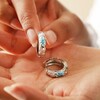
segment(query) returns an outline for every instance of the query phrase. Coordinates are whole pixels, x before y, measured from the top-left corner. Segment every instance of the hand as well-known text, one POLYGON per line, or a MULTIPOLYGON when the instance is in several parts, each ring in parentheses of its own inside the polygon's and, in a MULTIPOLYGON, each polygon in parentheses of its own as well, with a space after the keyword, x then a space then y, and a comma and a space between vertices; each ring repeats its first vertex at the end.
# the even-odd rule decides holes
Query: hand
POLYGON ((91 45, 91 43, 90 39, 88 35, 88 33, 82 22, 77 16, 73 14, 62 6, 61 4, 56 1, 52 0, 43 0, 41 4, 40 2, 42 1, 38 0, 34 1, 30 0, 30 1, 25 0, 21 0, 19 3, 17 0, 4 0, 2 3, 2 1, 0 2, 1 6, 0 6, 1 11, 0 22, 13 28, 21 29, 21 26, 27 33, 28 38, 30 43, 31 43, 33 47, 35 47, 37 42, 37 35, 36 33, 41 30, 45 32, 46 37, 48 45, 47 48, 50 48, 55 47, 63 43, 67 40, 71 40, 72 42, 84 45, 91 45), (6 9, 8 9, 8 11, 6 14, 6 9), (7 13, 7 17, 6 15, 7 13), (9 14, 9 18, 8 16, 9 14))
MULTIPOLYGON (((99 80, 100 72, 100 66, 99 68, 100 63, 99 58, 100 60, 100 52, 99 50, 90 48, 82 47, 70 44, 67 44, 54 49, 48 51, 46 57, 41 59, 42 58, 38 58, 33 48, 30 48, 24 55, 18 56, 14 56, 6 55, 1 53, 0 56, 0 62, 2 70, 5 70, 5 72, 1 71, 0 75, 2 80, 3 78, 5 81, 0 82, 0 97, 3 98, 5 97, 5 99, 11 100, 11 98, 6 96, 4 95, 6 95, 3 90, 4 87, 12 84, 14 83, 23 84, 26 86, 16 86, 15 84, 14 91, 18 90, 17 91, 17 93, 14 93, 12 94, 12 91, 8 92, 10 94, 15 97, 15 95, 14 94, 17 94, 19 90, 26 94, 27 100, 32 100, 29 98, 39 98, 39 96, 45 98, 54 98, 50 100, 56 100, 57 97, 55 96, 61 96, 59 97, 57 98, 63 98, 62 96, 64 96, 65 100, 75 100, 76 97, 76 100, 83 100, 84 97, 86 99, 84 100, 88 100, 90 98, 94 100, 98 100, 100 99, 99 95, 100 91, 100 78, 99 80), (64 76, 66 77, 58 78, 52 78, 46 75, 45 69, 44 69, 42 65, 44 60, 51 57, 55 57, 67 60, 68 62, 69 68, 68 75, 64 76), (36 90, 37 92, 35 93, 38 93, 38 90, 40 95, 35 95, 34 91, 36 90), (42 91, 46 93, 46 94, 40 92, 41 91, 42 91), (53 95, 53 97, 51 96, 48 95, 53 95), (33 93, 32 90, 31 89, 33 89, 33 93), (34 88, 35 86, 35 90, 34 88)), ((42 100, 44 99, 40 99, 38 100, 42 100)), ((17 97, 18 99, 18 94, 17 97)))
POLYGON ((28 41, 27 36, 26 38, 25 32, 17 30, 15 30, 9 27, 2 24, 0 24, 0 48, 1 48, 6 51, 14 54, 19 54, 23 53, 27 51, 27 49, 29 49, 31 45, 30 44, 28 41))
POLYGON ((29 1, 25 0, 21 1, 13 0, 0 0, 0 48, 4 49, 12 53, 17 53, 15 54, 24 53, 28 48, 29 50, 30 45, 25 35, 25 31, 36 26, 37 31, 38 29, 39 24, 38 22, 40 21, 37 21, 38 19, 36 12, 35 6, 35 2, 32 0, 29 1), (35 20, 38 23, 34 23, 35 20), (22 25, 23 29, 21 27, 22 25), (31 3, 31 7, 30 5, 31 3))
MULTIPOLYGON (((35 31, 36 32, 40 30, 40 25, 38 17, 36 8, 35 3, 35 1, 33 0, 28 0, 30 1, 24 0, 19 1, 15 0, 0 0, 0 23, 4 25, 2 26, 8 27, 8 26, 16 30, 16 29, 19 30, 23 31, 28 33, 30 37, 30 33, 34 32, 32 36, 33 38, 36 37, 35 31)), ((3 47, 4 48, 6 49, 4 44, 3 47)), ((12 34, 9 36, 13 37, 12 34)), ((6 37, 7 33, 5 36, 6 39, 7 35, 6 37)), ((13 40, 16 41, 16 40, 17 39, 13 40)), ((20 41, 19 39, 18 41, 20 41)), ((19 44, 20 46, 20 43, 19 44)))

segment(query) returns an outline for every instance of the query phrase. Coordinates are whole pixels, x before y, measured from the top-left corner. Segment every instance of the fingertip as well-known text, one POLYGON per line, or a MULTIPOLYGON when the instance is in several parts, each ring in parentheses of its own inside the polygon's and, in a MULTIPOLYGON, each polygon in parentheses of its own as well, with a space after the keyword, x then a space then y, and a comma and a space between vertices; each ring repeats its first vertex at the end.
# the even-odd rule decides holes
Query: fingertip
POLYGON ((32 29, 28 29, 27 32, 27 36, 29 40, 29 41, 32 45, 34 47, 38 46, 37 45, 37 36, 36 32, 32 29))
POLYGON ((54 87, 53 94, 55 96, 63 96, 63 89, 59 87, 55 88, 54 87))
POLYGON ((15 91, 18 91, 18 88, 22 85, 18 84, 12 84, 14 85, 4 87, 4 91, 10 94, 15 91))
POLYGON ((23 92, 22 90, 21 92, 20 88, 19 90, 20 86, 19 84, 13 84, 15 85, 8 86, 4 88, 4 91, 10 95, 18 100, 26 100, 26 96, 23 92))
POLYGON ((8 87, 4 87, 4 91, 8 93, 11 93, 12 89, 12 88, 9 87, 11 86, 6 86, 8 87))

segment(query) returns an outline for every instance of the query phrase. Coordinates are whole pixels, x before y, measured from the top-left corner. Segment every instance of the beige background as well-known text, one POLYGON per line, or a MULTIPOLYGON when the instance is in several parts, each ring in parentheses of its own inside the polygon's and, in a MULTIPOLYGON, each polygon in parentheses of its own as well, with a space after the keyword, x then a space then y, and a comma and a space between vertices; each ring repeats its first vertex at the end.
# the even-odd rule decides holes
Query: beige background
POLYGON ((73 12, 77 14, 82 20, 85 20, 87 17, 92 6, 93 2, 93 0, 59 0, 62 4, 73 12))

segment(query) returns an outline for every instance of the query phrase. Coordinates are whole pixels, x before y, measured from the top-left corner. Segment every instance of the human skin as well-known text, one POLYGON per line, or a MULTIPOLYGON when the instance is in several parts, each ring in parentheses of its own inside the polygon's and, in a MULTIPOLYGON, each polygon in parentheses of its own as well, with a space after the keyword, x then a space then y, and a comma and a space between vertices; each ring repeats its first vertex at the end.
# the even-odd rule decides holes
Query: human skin
MULTIPOLYGON (((58 47, 54 49, 48 50, 46 56, 43 58, 38 58, 34 49, 32 48, 29 49, 25 54, 17 56, 0 53, 0 98, 2 98, 2 100, 14 100, 12 97, 6 94, 3 89, 5 86, 9 86, 13 84, 19 84, 9 92, 8 93, 12 95, 17 92, 18 93, 19 91, 25 94, 27 99, 26 100, 73 100, 100 100, 100 55, 100 50, 92 48, 70 44, 65 44, 63 45, 58 47), (68 74, 63 77, 59 78, 52 78, 46 75, 45 69, 43 66, 43 60, 44 62, 47 58, 51 58, 52 57, 56 58, 65 59, 68 63, 68 68, 69 66, 68 73, 68 74), (35 95, 38 94, 40 95, 35 95)), ((18 100, 18 96, 17 94, 17 98, 18 100)))
POLYGON ((30 46, 30 42, 32 46, 36 47, 37 38, 37 34, 35 34, 42 30, 45 34, 47 42, 47 48, 52 48, 58 46, 62 44, 67 40, 71 40, 73 42, 78 44, 90 46, 91 45, 91 41, 89 37, 88 33, 81 20, 74 14, 67 9, 62 6, 57 0, 42 0, 42 3, 41 0, 33 0, 34 4, 33 9, 32 7, 33 3, 32 2, 31 4, 32 0, 19 0, 21 1, 15 0, 4 0, 5 1, 0 0, 0 42, 0 46, 8 51, 12 53, 17 53, 17 54, 25 52, 30 46), (31 33, 32 33, 30 37, 27 33, 26 35, 25 33, 31 29, 31 33), (20 37, 20 33, 22 37, 22 33, 23 35, 24 33, 25 37, 26 38, 20 37), (5 41, 9 41, 8 43, 5 41), (18 46, 19 44, 19 48, 17 48, 18 46), (33 29, 35 32, 32 31, 33 29), (8 3, 7 1, 8 1, 10 2, 8 3), (37 20, 38 18, 39 22, 37 20), (14 41, 14 46, 13 44, 14 41), (36 8, 38 9, 35 9, 36 8))

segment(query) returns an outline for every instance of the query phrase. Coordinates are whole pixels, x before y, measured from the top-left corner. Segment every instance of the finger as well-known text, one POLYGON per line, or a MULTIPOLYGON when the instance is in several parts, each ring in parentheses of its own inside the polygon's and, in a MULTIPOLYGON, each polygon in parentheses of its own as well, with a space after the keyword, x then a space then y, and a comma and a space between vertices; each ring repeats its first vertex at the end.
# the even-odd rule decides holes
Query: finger
POLYGON ((15 100, 15 99, 4 91, 3 88, 6 86, 12 85, 14 82, 8 79, 0 77, 0 100, 15 100))
POLYGON ((5 92, 6 92, 12 96, 13 97, 14 97, 19 100, 89 100, 89 99, 83 96, 68 96, 64 97, 58 96, 54 96, 50 95, 48 96, 40 91, 34 88, 35 89, 28 87, 30 86, 27 86, 19 84, 15 84, 11 86, 9 86, 4 88, 5 92))
POLYGON ((36 8, 34 0, 28 0, 30 1, 26 0, 18 0, 20 1, 16 0, 12 0, 12 2, 15 8, 20 22, 23 28, 27 33, 28 38, 30 43, 35 47, 36 46, 37 34, 36 33, 40 30, 40 26, 39 19, 38 17, 36 8))
POLYGON ((0 47, 4 50, 8 51, 8 52, 16 54, 24 53, 28 48, 29 50, 30 45, 27 39, 28 38, 26 38, 22 36, 11 34, 7 33, 9 32, 3 31, 0 30, 0 47))
POLYGON ((0 0, 0 22, 11 27, 13 27, 17 29, 21 28, 21 26, 17 18, 14 8, 10 6, 8 2, 6 1, 8 0, 2 0, 4 1, 0 0))
POLYGON ((43 31, 44 31, 47 39, 48 47, 49 48, 51 48, 59 45, 65 42, 65 41, 70 39, 76 36, 77 36, 78 31, 77 28, 74 27, 77 25, 75 21, 73 20, 76 18, 78 24, 78 18, 74 16, 75 15, 68 13, 70 14, 66 13, 68 14, 64 14, 58 19, 57 20, 46 27, 45 28, 43 31))
POLYGON ((17 57, 13 55, 6 54, 2 51, 0 51, 0 66, 2 66, 6 68, 11 68, 15 62, 17 57))
POLYGON ((19 100, 48 100, 48 98, 45 94, 38 90, 34 88, 31 88, 27 86, 19 84, 17 84, 7 87, 5 87, 4 90, 9 94, 19 100))

